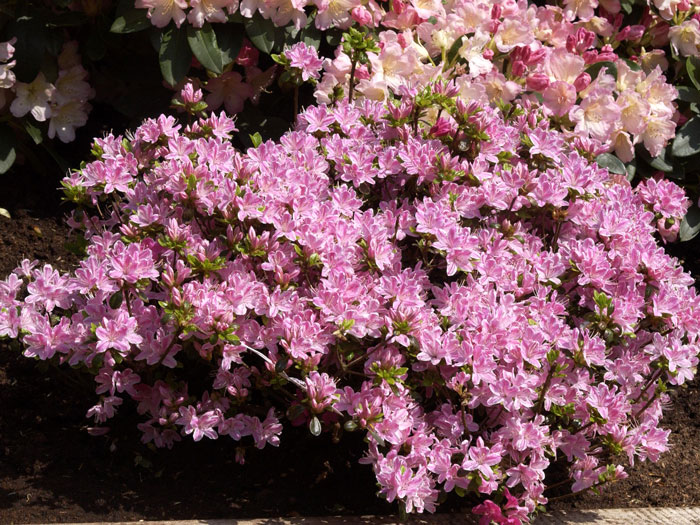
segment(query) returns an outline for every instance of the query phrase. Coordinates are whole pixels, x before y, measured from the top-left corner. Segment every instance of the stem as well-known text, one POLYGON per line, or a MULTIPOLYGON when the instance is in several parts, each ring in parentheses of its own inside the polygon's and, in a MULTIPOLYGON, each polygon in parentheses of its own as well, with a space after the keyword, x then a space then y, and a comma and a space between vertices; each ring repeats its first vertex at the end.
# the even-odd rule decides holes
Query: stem
POLYGON ((546 379, 534 408, 536 413, 541 413, 544 401, 544 398, 549 387, 552 379, 555 368, 554 362, 550 366, 546 379))
POLYGON ((352 103, 354 94, 354 80, 356 68, 357 60, 356 58, 353 58, 351 65, 350 77, 349 82, 349 95, 348 99, 350 103, 352 103))

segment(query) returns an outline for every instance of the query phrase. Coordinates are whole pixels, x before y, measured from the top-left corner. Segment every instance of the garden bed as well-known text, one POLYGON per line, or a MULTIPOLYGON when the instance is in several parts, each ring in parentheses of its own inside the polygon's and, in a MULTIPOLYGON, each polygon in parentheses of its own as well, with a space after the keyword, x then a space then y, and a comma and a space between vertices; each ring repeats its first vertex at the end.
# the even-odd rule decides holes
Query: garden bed
MULTIPOLYGON (((280 448, 267 447, 264 452, 249 450, 243 467, 235 462, 235 444, 225 439, 195 443, 187 438, 170 450, 153 450, 141 445, 133 418, 116 417, 109 435, 95 438, 87 434, 86 410, 94 403, 94 384, 90 378, 76 388, 76 377, 61 369, 46 368, 9 350, 5 343, 0 352, 0 522, 11 523, 123 521, 145 519, 242 518, 258 517, 381 514, 396 513, 396 507, 377 498, 375 480, 370 467, 358 464, 363 448, 359 433, 343 435, 343 446, 334 445, 331 434, 312 438, 305 427, 285 429, 280 448)), ((640 463, 631 470, 629 479, 610 485, 598 496, 591 493, 555 500, 551 509, 621 508, 655 506, 700 506, 700 382, 696 379, 685 388, 672 392, 673 404, 665 416, 664 427, 671 429, 671 450, 656 463, 640 463)), ((15 195, 3 195, 0 206, 11 207, 12 221, 0 217, 0 277, 8 274, 23 257, 42 260, 65 270, 77 260, 65 246, 70 237, 60 218, 64 212, 49 187, 26 200, 22 197, 21 186, 47 187, 46 182, 25 177, 14 181, 15 195)), ((455 497, 439 508, 441 512, 468 512, 468 506, 455 497)), ((700 259, 687 244, 675 250, 685 250, 688 261, 697 264, 700 259)), ((686 265, 697 276, 697 266, 686 265)))

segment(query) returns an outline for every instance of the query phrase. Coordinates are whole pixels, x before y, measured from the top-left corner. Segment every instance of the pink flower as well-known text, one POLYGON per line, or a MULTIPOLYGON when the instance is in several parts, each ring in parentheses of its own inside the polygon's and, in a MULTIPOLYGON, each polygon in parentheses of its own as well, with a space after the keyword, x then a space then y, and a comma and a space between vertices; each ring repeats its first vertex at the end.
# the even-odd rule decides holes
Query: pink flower
POLYGON ((184 10, 188 8, 188 4, 187 0, 136 0, 135 5, 136 8, 144 8, 148 9, 148 16, 151 20, 152 24, 160 28, 167 26, 172 19, 178 28, 179 28, 185 20, 186 16, 184 10))
POLYGON ((309 46, 302 42, 294 44, 291 48, 284 51, 284 55, 290 62, 291 67, 297 68, 301 70, 302 80, 307 81, 310 79, 318 79, 320 76, 320 71, 323 64, 323 60, 319 59, 316 48, 309 46))
POLYGON ((135 318, 131 317, 125 311, 120 311, 114 319, 104 319, 100 326, 97 327, 95 334, 98 340, 96 344, 95 348, 98 353, 103 353, 110 349, 116 349, 122 356, 126 356, 129 352, 132 344, 137 345, 143 343, 143 338, 136 332, 137 326, 137 322, 135 318))

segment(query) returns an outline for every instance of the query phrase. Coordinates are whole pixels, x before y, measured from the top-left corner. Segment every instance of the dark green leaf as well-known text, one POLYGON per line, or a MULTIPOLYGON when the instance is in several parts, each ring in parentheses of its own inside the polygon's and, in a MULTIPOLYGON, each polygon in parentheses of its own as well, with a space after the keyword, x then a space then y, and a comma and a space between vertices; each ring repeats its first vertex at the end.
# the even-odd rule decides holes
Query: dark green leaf
POLYGON ((633 71, 639 71, 641 70, 641 66, 637 63, 629 59, 624 59, 625 62, 629 68, 633 71))
POLYGON ((222 53, 218 46, 216 34, 209 23, 205 23, 201 28, 196 28, 190 25, 187 26, 187 38, 191 51, 200 63, 208 70, 218 74, 222 74, 224 65, 222 53))
POLYGON ((69 12, 61 13, 50 18, 47 22, 47 27, 75 27, 87 22, 88 18, 85 14, 78 11, 71 11, 69 12))
POLYGON ((688 241, 697 236, 700 231, 700 208, 693 206, 688 211, 686 215, 683 219, 680 226, 679 236, 681 241, 688 241))
POLYGON ((700 102, 700 90, 694 87, 684 86, 677 86, 678 91, 680 100, 691 103, 696 103, 696 104, 700 102))
POLYGON ((652 158, 647 150, 640 143, 636 148, 636 155, 641 158, 650 166, 654 169, 662 171, 665 173, 669 173, 673 171, 673 165, 667 159, 667 153, 669 148, 667 147, 661 151, 661 152, 656 158, 652 158))
POLYGON ((608 170, 609 172, 617 174, 627 174, 627 171, 623 162, 616 156, 612 154, 608 153, 603 153, 596 158, 596 163, 600 166, 608 170))
POLYGON ((29 120, 26 120, 23 122, 25 130, 32 139, 37 145, 41 143, 43 139, 42 131, 37 127, 29 120))
POLYGON ((454 60, 462 46, 464 41, 465 35, 463 35, 457 38, 448 51, 446 57, 447 63, 450 64, 454 60))
POLYGON ((21 16, 11 22, 8 28, 8 33, 16 37, 15 50, 13 58, 16 62, 13 70, 18 81, 28 83, 32 82, 40 71, 41 65, 47 46, 49 38, 49 31, 42 20, 31 16, 21 16))
POLYGON ((700 89, 700 57, 690 56, 686 60, 686 70, 689 78, 695 87, 696 89, 700 89))
POLYGON ((322 430, 322 426, 320 421, 317 416, 313 416, 309 422, 309 429, 310 433, 314 436, 318 436, 321 434, 322 430))
POLYGON ((358 426, 353 420, 349 420, 344 423, 343 427, 346 431, 351 432, 357 430, 358 426))
POLYGON ((608 74, 612 75, 616 80, 617 76, 617 68, 615 64, 611 62, 607 61, 602 61, 591 65, 585 70, 591 77, 592 79, 596 79, 602 69, 605 68, 608 74))
POLYGON ((316 48, 317 50, 320 48, 322 37, 322 32, 316 28, 314 24, 310 24, 305 28, 300 31, 299 40, 309 46, 316 48))
POLYGON ((115 310, 119 308, 123 301, 123 294, 120 290, 111 296, 109 300, 109 304, 110 308, 115 309, 115 310))
POLYGON ((242 25, 236 24, 216 24, 214 31, 223 62, 223 66, 230 64, 236 59, 241 49, 244 33, 244 29, 242 25))
POLYGON ((257 13, 254 17, 245 21, 245 28, 249 39, 257 48, 268 55, 274 51, 280 51, 284 43, 284 29, 275 26, 271 20, 265 19, 257 13))
POLYGON ((188 43, 187 35, 185 29, 179 29, 172 25, 164 31, 159 52, 159 59, 161 72, 167 83, 173 86, 179 83, 185 76, 189 70, 192 56, 188 43))
POLYGON ((147 9, 135 9, 133 0, 120 0, 119 4, 116 10, 116 17, 110 28, 110 32, 117 33, 132 33, 147 29, 152 25, 147 16, 147 9))
POLYGON ((331 47, 335 47, 339 46, 342 40, 342 31, 335 29, 330 29, 325 32, 325 37, 326 41, 331 47))
POLYGON ((626 165, 626 176, 627 180, 631 182, 635 177, 637 170, 637 166, 636 159, 634 159, 626 165))
POLYGON ((700 152, 700 117, 695 116, 683 125, 678 131, 671 147, 671 151, 674 157, 688 157, 700 152))
POLYGON ((285 357, 281 357, 275 364, 275 372, 279 374, 280 374, 286 370, 288 363, 288 359, 285 357))
POLYGON ((16 157, 15 145, 16 141, 14 133, 7 126, 2 126, 0 129, 0 174, 4 174, 11 168, 15 161, 16 157))

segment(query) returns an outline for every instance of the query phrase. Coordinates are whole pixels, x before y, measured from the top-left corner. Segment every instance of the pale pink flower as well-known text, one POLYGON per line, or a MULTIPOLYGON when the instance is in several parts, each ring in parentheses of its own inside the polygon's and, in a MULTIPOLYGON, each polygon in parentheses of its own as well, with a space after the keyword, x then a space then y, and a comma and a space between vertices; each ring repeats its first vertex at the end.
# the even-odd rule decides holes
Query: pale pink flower
POLYGON ((590 20, 593 16, 595 12, 595 8, 598 7, 598 0, 564 0, 564 13, 568 20, 573 20, 577 18, 580 20, 585 21, 590 20))
POLYGON ((19 118, 30 112, 37 121, 44 121, 51 116, 51 109, 48 103, 56 89, 54 85, 46 81, 44 74, 40 72, 37 76, 34 81, 28 84, 20 82, 16 82, 15 89, 16 97, 12 102, 10 106, 10 111, 12 115, 19 118))
POLYGON ((573 106, 576 100, 576 89, 569 83, 562 81, 554 81, 542 92, 544 105, 555 115, 560 117, 566 114, 573 106))
POLYGON ((583 100, 580 106, 576 106, 570 111, 569 115, 572 121, 576 123, 575 131, 604 142, 608 140, 613 130, 615 122, 620 118, 621 111, 615 100, 610 93, 593 91, 583 100))
POLYGON ((148 8, 148 16, 151 20, 152 24, 160 28, 166 27, 172 19, 179 28, 186 19, 185 10, 188 6, 187 0, 136 0, 135 5, 136 8, 148 8))
POLYGON ((700 43, 700 24, 697 19, 692 18, 685 21, 681 24, 677 26, 672 26, 669 30, 668 34, 670 39, 672 49, 678 54, 685 56, 699 56, 698 47, 700 43))
POLYGON ((660 118, 652 118, 647 122, 647 126, 642 136, 644 145, 652 157, 658 156, 661 152, 668 141, 675 136, 675 130, 676 126, 674 122, 668 118, 662 117, 660 118))
POLYGON ((224 23, 227 21, 227 17, 223 9, 231 3, 230 0, 190 0, 191 11, 187 15, 187 20, 195 27, 202 27, 205 22, 215 22, 224 23))

